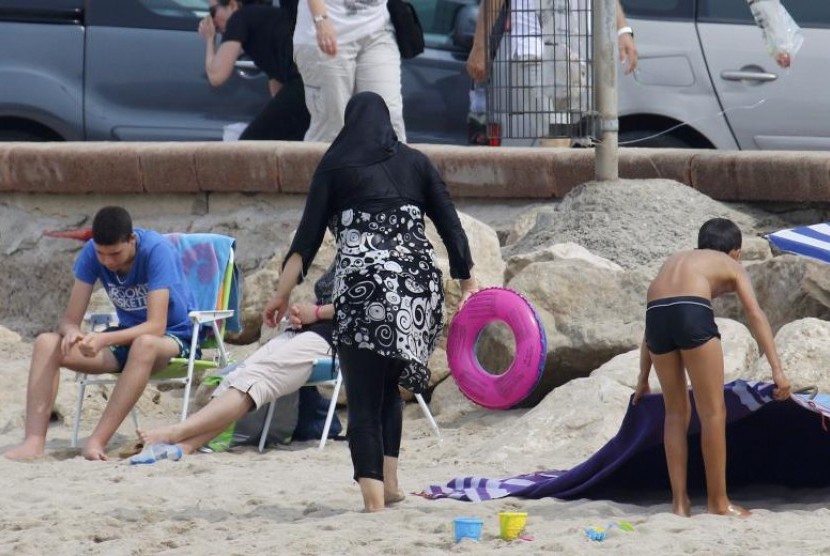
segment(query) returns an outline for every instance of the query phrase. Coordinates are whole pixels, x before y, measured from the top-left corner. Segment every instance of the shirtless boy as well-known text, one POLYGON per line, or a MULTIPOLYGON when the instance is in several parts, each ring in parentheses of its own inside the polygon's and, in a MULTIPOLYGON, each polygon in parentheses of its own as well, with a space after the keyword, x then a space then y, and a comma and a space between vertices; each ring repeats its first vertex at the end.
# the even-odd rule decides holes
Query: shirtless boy
POLYGON ((771 366, 775 399, 782 400, 790 396, 791 387, 781 368, 768 319, 757 302, 749 277, 739 261, 742 236, 737 226, 731 220, 716 218, 705 222, 698 234, 698 249, 674 253, 665 262, 647 291, 646 329, 641 351, 641 368, 633 403, 649 392, 648 377, 653 363, 660 383, 665 405, 664 444, 672 494, 672 510, 677 515, 690 516, 690 503, 687 492, 687 471, 688 455, 687 434, 691 413, 686 377, 688 373, 701 426, 701 443, 707 487, 707 511, 712 514, 746 516, 750 514, 748 510, 731 502, 726 490, 726 439, 725 428, 726 410, 723 392, 724 372, 723 351, 710 300, 725 293, 735 292, 744 308, 751 331, 771 366))

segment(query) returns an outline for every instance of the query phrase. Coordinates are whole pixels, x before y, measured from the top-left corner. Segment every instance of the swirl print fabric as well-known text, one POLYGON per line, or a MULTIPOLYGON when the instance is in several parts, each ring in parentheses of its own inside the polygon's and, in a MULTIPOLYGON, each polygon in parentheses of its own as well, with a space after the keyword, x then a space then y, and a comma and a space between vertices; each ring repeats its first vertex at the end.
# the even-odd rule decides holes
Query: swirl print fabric
POLYGON ((422 210, 413 204, 373 212, 348 209, 340 214, 335 228, 338 245, 334 289, 335 320, 334 345, 347 345, 371 350, 380 355, 410 362, 403 374, 401 385, 417 393, 425 390, 429 381, 428 360, 438 341, 443 323, 443 300, 442 275, 435 262, 434 250, 426 235, 422 210))

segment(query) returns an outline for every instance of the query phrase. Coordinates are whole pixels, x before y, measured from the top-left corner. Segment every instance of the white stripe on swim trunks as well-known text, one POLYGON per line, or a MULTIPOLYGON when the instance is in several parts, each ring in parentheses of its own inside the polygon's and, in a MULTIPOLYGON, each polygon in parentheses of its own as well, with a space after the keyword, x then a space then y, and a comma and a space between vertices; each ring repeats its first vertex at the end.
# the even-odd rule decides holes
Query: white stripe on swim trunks
POLYGON ((701 306, 712 310, 712 306, 704 303, 692 301, 679 301, 657 305, 648 306, 646 311, 656 308, 660 308, 667 307, 675 305, 680 305, 684 304, 701 306))

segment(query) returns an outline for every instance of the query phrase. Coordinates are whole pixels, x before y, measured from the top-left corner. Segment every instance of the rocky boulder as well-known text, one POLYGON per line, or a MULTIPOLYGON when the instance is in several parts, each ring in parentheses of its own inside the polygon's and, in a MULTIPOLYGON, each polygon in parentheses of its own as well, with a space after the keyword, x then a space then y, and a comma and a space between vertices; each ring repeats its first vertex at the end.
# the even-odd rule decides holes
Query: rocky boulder
MULTIPOLYGON (((814 318, 804 318, 781 327, 775 337, 775 342, 783 369, 795 389, 808 386, 817 386, 820 392, 830 392, 830 372, 828 372, 828 361, 830 361, 830 322, 814 318)), ((749 379, 771 382, 771 368, 766 358, 762 357, 753 368, 749 379)))

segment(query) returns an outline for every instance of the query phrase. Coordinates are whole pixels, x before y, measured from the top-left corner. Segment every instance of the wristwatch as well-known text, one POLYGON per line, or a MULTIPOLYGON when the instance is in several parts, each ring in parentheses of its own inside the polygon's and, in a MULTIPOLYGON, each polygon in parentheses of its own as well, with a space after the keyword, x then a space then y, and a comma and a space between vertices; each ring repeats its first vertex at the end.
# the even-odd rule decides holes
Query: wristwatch
POLYGON ((328 15, 326 14, 320 14, 322 15, 317 15, 313 16, 313 21, 315 25, 323 21, 324 20, 328 19, 328 15))

